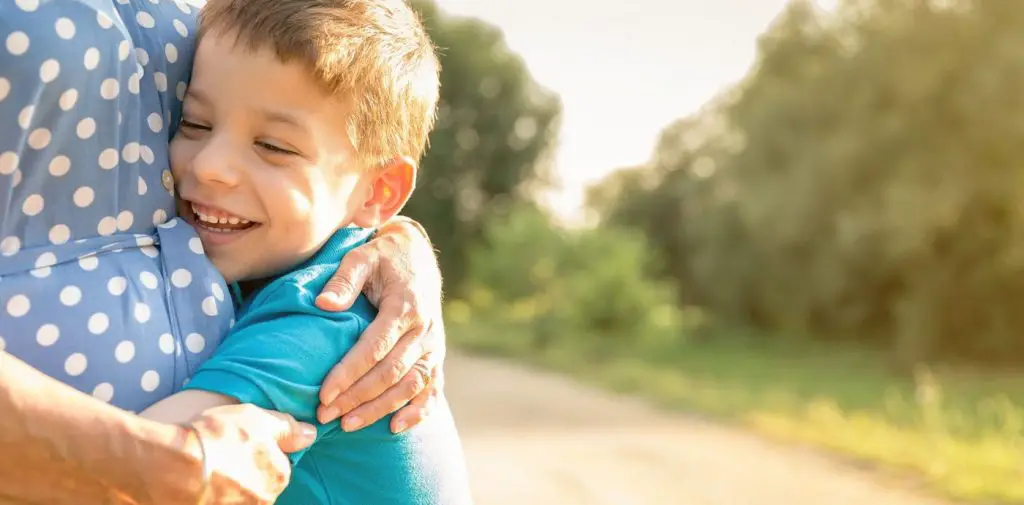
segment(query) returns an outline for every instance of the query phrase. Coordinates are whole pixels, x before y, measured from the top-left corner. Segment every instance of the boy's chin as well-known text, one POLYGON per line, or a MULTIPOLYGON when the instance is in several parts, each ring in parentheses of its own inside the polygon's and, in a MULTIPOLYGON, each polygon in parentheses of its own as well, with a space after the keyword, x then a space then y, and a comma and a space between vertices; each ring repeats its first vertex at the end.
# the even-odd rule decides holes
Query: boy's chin
POLYGON ((276 270, 269 268, 269 265, 258 265, 258 260, 256 264, 237 258, 232 260, 227 258, 218 258, 211 255, 211 259, 215 267, 220 273, 225 280, 227 284, 264 279, 272 277, 280 273, 276 270))

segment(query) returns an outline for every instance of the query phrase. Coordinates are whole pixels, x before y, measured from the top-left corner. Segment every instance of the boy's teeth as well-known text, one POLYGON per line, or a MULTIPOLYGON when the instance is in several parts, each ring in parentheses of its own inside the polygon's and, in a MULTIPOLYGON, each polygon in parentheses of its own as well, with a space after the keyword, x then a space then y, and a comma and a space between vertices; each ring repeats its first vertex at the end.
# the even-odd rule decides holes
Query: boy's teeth
POLYGON ((216 215, 203 212, 193 203, 192 209, 196 217, 199 221, 213 225, 247 225, 252 223, 250 220, 231 215, 223 215, 227 213, 219 212, 215 212, 216 215))

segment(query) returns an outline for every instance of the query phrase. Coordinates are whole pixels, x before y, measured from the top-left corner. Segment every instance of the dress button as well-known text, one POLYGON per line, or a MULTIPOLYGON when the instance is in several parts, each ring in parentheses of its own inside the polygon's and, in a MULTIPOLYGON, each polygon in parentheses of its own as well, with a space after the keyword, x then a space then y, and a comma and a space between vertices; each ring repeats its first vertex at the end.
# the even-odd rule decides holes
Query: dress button
POLYGON ((172 174, 169 169, 162 172, 162 183, 165 189, 173 194, 174 180, 172 174))

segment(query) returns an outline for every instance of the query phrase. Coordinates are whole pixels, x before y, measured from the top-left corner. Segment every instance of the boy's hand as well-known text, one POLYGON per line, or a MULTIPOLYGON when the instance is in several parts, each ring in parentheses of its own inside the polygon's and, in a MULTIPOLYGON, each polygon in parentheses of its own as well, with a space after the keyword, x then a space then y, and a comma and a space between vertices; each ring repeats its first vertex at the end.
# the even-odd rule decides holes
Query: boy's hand
POLYGON ((330 372, 321 389, 318 419, 324 424, 341 416, 343 430, 351 431, 364 427, 397 410, 390 427, 396 434, 420 422, 428 413, 443 384, 441 368, 445 353, 445 340, 441 309, 441 277, 432 246, 422 228, 412 220, 396 219, 383 226, 373 240, 347 254, 334 277, 327 284, 317 300, 317 306, 324 310, 339 311, 348 309, 362 290, 379 311, 378 316, 367 329, 350 353, 330 372))

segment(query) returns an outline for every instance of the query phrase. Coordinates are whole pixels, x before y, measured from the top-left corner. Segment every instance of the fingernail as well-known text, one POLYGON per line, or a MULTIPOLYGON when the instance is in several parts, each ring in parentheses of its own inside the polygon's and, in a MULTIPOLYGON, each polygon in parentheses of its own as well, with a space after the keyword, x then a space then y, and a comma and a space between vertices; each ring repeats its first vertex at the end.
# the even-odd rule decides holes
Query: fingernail
POLYGON ((320 396, 320 401, 322 405, 328 405, 332 403, 336 400, 338 395, 340 394, 340 390, 336 389, 332 389, 328 390, 322 390, 320 396))
POLYGON ((316 427, 306 423, 300 423, 300 428, 301 436, 308 441, 312 442, 317 437, 317 431, 316 427))
POLYGON ((331 406, 323 409, 319 418, 321 423, 325 424, 337 418, 340 414, 339 410, 335 407, 331 406))
POLYGON ((362 421, 359 417, 353 416, 345 418, 342 422, 342 426, 345 431, 349 432, 354 431, 362 427, 362 421))
POLYGON ((317 297, 316 301, 318 307, 322 308, 326 305, 329 309, 340 305, 341 301, 340 296, 333 292, 324 292, 317 297))
POLYGON ((392 431, 396 434, 404 432, 407 427, 405 422, 401 421, 397 421, 394 425, 394 431, 392 431))

